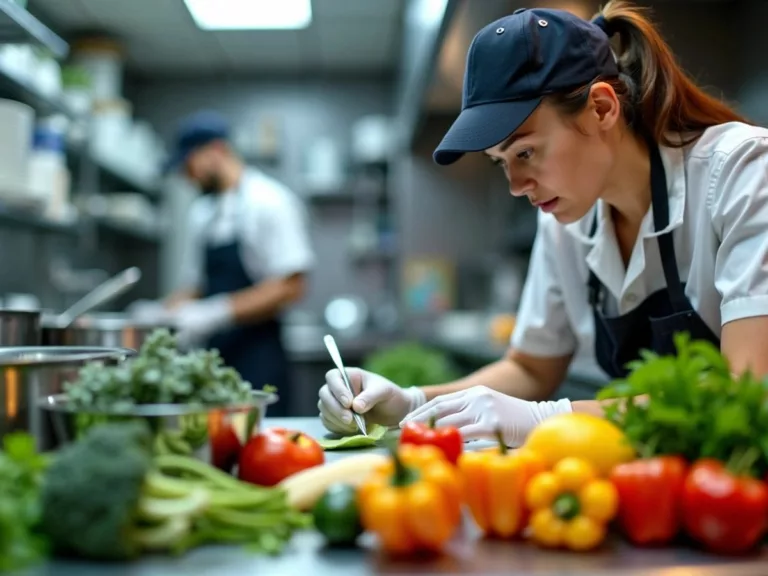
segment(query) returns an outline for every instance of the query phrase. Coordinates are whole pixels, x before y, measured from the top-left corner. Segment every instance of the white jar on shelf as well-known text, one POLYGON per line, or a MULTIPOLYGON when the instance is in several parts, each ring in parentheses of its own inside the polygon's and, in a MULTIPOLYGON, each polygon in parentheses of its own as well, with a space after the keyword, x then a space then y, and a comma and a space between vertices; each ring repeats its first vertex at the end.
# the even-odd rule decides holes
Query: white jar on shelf
POLYGON ((12 201, 23 201, 27 191, 29 160, 35 115, 33 109, 28 105, 11 100, 0 99, 0 198, 12 201))
POLYGON ((70 192, 70 175, 66 164, 65 147, 65 137, 63 131, 58 130, 51 123, 39 123, 35 130, 32 149, 29 162, 29 188, 32 195, 42 206, 45 216, 52 220, 61 221, 67 218, 70 192))

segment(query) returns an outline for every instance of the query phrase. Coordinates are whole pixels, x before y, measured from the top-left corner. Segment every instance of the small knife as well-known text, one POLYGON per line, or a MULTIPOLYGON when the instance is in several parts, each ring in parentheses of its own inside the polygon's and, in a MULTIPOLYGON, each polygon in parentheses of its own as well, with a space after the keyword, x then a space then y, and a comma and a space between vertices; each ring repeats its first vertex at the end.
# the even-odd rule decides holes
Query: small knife
MULTIPOLYGON (((344 366, 337 346, 335 340, 332 335, 326 335, 324 338, 324 342, 329 353, 335 365, 340 372, 345 385, 350 394, 350 398, 354 399, 355 395, 344 366)), ((353 411, 352 414, 358 428, 362 435, 367 436, 367 433, 365 421, 363 417, 353 411)))

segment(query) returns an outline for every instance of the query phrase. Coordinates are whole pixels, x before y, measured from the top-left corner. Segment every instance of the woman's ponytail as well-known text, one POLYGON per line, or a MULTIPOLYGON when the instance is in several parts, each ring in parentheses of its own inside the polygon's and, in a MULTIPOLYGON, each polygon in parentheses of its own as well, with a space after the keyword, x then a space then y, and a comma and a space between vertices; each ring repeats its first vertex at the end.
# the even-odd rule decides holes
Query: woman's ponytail
POLYGON ((683 133, 688 141, 696 138, 702 131, 712 126, 733 121, 746 121, 723 102, 709 95, 694 84, 677 63, 671 50, 652 23, 645 17, 641 8, 635 7, 622 0, 611 0, 600 12, 594 22, 606 31, 609 36, 616 36, 619 42, 617 57, 625 84, 631 84, 622 91, 633 101, 627 103, 634 111, 633 125, 640 127, 657 142, 669 146, 679 146, 687 142, 669 141, 670 132, 683 133))

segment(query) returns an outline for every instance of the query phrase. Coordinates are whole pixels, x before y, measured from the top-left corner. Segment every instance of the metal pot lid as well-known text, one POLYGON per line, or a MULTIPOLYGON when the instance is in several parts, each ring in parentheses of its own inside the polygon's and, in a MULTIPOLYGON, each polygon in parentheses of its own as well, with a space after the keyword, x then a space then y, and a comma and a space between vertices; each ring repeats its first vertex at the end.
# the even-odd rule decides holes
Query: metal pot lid
POLYGON ((128 315, 119 313, 100 313, 96 314, 88 314, 78 318, 70 325, 62 324, 60 317, 55 314, 47 314, 43 315, 41 322, 43 328, 72 328, 85 329, 108 330, 141 329, 152 329, 163 328, 172 329, 173 327, 170 323, 141 321, 137 322, 128 315))
POLYGON ((42 346, 21 346, 19 347, 0 347, 0 367, 24 367, 47 366, 74 364, 80 364, 90 361, 106 359, 118 359, 136 356, 136 351, 128 348, 65 346, 61 347, 55 346, 46 347, 42 346))
POLYGON ((40 317, 42 313, 38 310, 12 309, 0 308, 0 317, 5 316, 22 316, 31 318, 40 317))

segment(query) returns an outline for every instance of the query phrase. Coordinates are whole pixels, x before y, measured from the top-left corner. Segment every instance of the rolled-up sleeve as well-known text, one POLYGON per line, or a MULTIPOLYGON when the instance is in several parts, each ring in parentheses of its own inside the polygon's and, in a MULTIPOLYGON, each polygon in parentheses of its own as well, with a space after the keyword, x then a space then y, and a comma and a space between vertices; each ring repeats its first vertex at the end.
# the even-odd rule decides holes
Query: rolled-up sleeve
POLYGON ((563 235, 557 235, 553 222, 543 214, 538 220, 538 228, 531 255, 529 269, 523 290, 515 329, 511 339, 511 344, 514 349, 533 356, 546 357, 564 356, 575 352, 577 348, 577 340, 568 317, 563 296, 563 284, 559 276, 556 259, 557 252, 560 248, 557 243, 563 241, 563 235))
POLYGON ((726 155, 721 156, 713 162, 713 173, 708 197, 714 229, 720 241, 715 260, 715 286, 721 297, 721 324, 744 318, 768 315, 768 138, 756 137, 742 142, 726 155))

